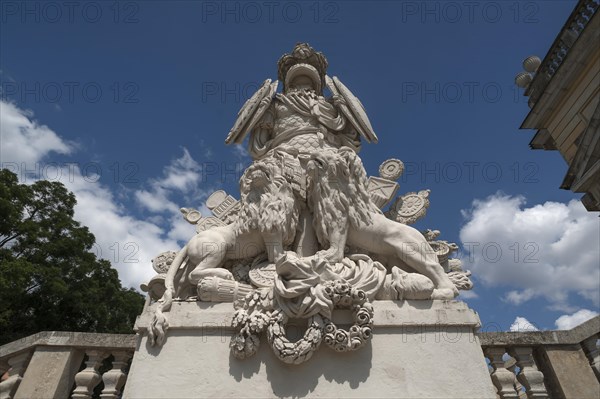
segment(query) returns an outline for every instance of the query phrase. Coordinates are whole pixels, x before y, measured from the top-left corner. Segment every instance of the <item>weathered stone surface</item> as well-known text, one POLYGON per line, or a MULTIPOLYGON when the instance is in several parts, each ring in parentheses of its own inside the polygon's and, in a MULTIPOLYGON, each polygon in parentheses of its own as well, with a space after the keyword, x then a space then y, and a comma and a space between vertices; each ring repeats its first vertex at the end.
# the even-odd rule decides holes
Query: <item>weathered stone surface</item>
MULTIPOLYGON (((268 345, 263 345, 253 357, 242 360, 236 359, 229 354, 231 309, 229 304, 175 303, 171 310, 167 338, 162 348, 149 346, 146 328, 153 311, 151 307, 138 319, 139 341, 125 389, 124 398, 271 397, 364 397, 425 398, 495 398, 495 393, 475 330, 479 325, 478 316, 462 302, 454 301, 374 301, 374 337, 360 352, 338 353, 324 346, 306 363, 295 365, 284 364, 277 359, 268 345)), ((334 311, 333 320, 341 325, 352 322, 348 311, 334 311)), ((303 334, 303 328, 291 326, 287 329, 289 339, 297 338, 303 334)))
POLYGON ((590 337, 596 335, 600 330, 600 315, 589 320, 570 330, 540 331, 514 332, 482 332, 478 334, 483 346, 499 346, 522 345, 528 346, 545 345, 572 344, 578 344, 590 337))
MULTIPOLYGON (((459 325, 468 326, 475 331, 480 325, 480 320, 476 313, 463 302, 454 300, 430 300, 426 301, 420 300, 390 301, 386 300, 374 301, 374 327, 418 327, 422 325, 459 325)), ((175 302, 170 312, 169 325, 169 331, 177 329, 210 328, 218 328, 224 331, 234 331, 231 322, 234 314, 229 303, 183 302, 175 302)), ((135 330, 142 334, 146 333, 148 325, 154 314, 155 304, 146 308, 136 321, 135 330)), ((351 312, 347 310, 335 310, 332 321, 341 324, 350 324, 352 320, 351 312)))
POLYGON ((14 398, 14 399, 49 398, 64 398, 68 397, 73 385, 73 377, 80 366, 83 359, 83 352, 73 348, 49 347, 38 347, 32 357, 14 398))
POLYGON ((563 346, 548 346, 540 348, 540 358, 544 360, 538 363, 543 366, 543 371, 546 379, 549 383, 552 392, 551 396, 561 398, 596 399, 600 397, 600 385, 590 365, 588 360, 579 345, 565 345, 563 346))
POLYGON ((135 335, 129 334, 112 334, 92 333, 53 331, 44 331, 23 338, 1 346, 0 349, 0 358, 4 358, 36 346, 59 346, 85 348, 93 348, 97 347, 102 348, 127 349, 131 349, 135 347, 136 340, 135 335))

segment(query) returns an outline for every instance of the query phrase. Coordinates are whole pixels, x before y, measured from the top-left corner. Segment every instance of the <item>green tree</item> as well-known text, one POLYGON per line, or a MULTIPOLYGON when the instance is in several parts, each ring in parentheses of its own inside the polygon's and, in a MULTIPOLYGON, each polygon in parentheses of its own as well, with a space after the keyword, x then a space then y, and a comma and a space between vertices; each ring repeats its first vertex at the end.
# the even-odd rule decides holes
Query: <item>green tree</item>
POLYGON ((47 330, 123 333, 130 333, 136 317, 143 308, 143 297, 134 290, 122 287, 117 273, 107 261, 99 259, 90 251, 96 240, 90 230, 73 219, 76 198, 60 182, 38 181, 31 185, 19 184, 16 174, 4 169, 0 171, 0 345, 37 332, 47 330))

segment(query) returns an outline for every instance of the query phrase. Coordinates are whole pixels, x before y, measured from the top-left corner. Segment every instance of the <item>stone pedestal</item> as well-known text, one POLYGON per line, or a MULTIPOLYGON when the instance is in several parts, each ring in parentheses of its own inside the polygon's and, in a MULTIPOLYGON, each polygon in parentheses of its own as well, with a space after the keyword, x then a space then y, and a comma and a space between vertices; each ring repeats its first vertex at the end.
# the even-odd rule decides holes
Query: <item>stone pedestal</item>
MULTIPOLYGON (((367 346, 355 352, 337 353, 322 344, 313 357, 302 365, 288 365, 277 360, 263 335, 260 348, 256 356, 243 360, 234 359, 229 353, 229 342, 232 330, 229 326, 233 312, 231 303, 214 304, 197 302, 175 303, 168 315, 170 325, 166 342, 162 348, 149 347, 146 330, 154 311, 154 306, 149 307, 138 319, 136 326, 139 334, 138 342, 123 397, 129 399, 140 398, 190 398, 213 397, 247 398, 266 397, 327 397, 460 398, 495 399, 496 395, 478 338, 474 334, 480 323, 477 314, 460 301, 376 301, 372 341, 367 346)), ((351 324, 350 314, 346 311, 335 311, 334 320, 338 325, 351 324)), ((289 338, 299 337, 303 332, 301 327, 294 329, 292 325, 288 330, 289 338)))

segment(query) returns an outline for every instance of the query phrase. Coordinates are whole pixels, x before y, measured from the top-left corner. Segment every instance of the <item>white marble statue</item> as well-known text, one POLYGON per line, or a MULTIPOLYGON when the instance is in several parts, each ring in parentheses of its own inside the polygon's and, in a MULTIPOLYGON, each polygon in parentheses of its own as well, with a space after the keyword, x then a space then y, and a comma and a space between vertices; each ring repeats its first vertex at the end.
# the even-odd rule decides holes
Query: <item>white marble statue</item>
POLYGON ((162 346, 168 324, 166 313, 174 300, 233 301, 238 309, 233 323, 238 332, 232 340, 231 348, 236 357, 241 358, 254 354, 259 344, 258 334, 265 329, 270 344, 279 358, 287 363, 301 363, 309 358, 322 341, 339 351, 359 349, 370 337, 372 310, 371 302, 376 299, 451 299, 458 295, 457 288, 470 289, 472 284, 459 265, 452 269, 447 255, 457 248, 444 241, 435 241, 438 233, 422 233, 407 225, 424 215, 428 204, 428 190, 400 196, 384 214, 380 209, 392 200, 399 187, 395 180, 402 174, 403 164, 397 160, 385 161, 380 170, 380 177, 368 178, 358 154, 362 140, 378 142, 361 102, 337 78, 326 76, 327 60, 307 44, 297 44, 291 54, 284 55, 278 62, 278 77, 284 89, 278 94, 278 81, 268 80, 242 107, 225 143, 242 143, 249 132, 249 151, 254 160, 240 179, 240 202, 222 192, 215 193, 207 204, 216 217, 202 218, 197 211, 182 208, 187 221, 198 225, 198 234, 171 261, 165 276, 163 267, 164 291, 149 332, 152 342, 162 346), (285 323, 289 317, 310 319, 305 338, 290 344, 285 336, 285 323), (353 308, 356 322, 349 331, 338 329, 330 320, 333 308, 353 308), (333 97, 324 97, 325 87, 333 97))

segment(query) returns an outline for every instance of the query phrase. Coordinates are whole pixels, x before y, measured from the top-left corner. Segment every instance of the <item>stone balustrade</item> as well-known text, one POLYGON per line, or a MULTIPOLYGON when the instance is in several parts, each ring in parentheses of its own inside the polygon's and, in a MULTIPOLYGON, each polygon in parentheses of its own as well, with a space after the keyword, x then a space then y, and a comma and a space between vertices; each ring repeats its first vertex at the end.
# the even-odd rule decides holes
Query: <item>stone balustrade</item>
POLYGON ((499 399, 527 398, 531 399, 546 398, 600 398, 600 356, 598 346, 600 335, 600 315, 590 320, 570 330, 562 331, 491 332, 491 333, 482 332, 478 334, 484 353, 489 362, 490 374, 499 399))
MULTIPOLYGON (((126 382, 128 366, 135 350, 136 335, 130 334, 105 334, 62 332, 43 332, 0 346, 0 372, 3 376, 0 385, 0 399, 61 398, 90 398, 113 399, 119 398, 126 382)), ((478 334, 485 358, 489 360, 490 376, 500 398, 528 399, 537 398, 600 398, 600 354, 598 344, 600 337, 600 315, 570 330, 566 331, 482 332, 478 334)))
POLYGON ((3 377, 0 383, 0 399, 63 398, 71 397, 76 399, 91 398, 114 399, 119 398, 126 381, 128 366, 135 349, 135 334, 107 334, 64 332, 41 332, 0 347, 0 373, 3 377))
POLYGON ((600 7, 600 0, 584 0, 579 2, 569 17, 562 30, 552 45, 546 56, 537 70, 533 80, 526 90, 525 95, 529 97, 529 104, 532 108, 540 97, 548 84, 566 58, 571 48, 579 37, 592 17, 600 7))

